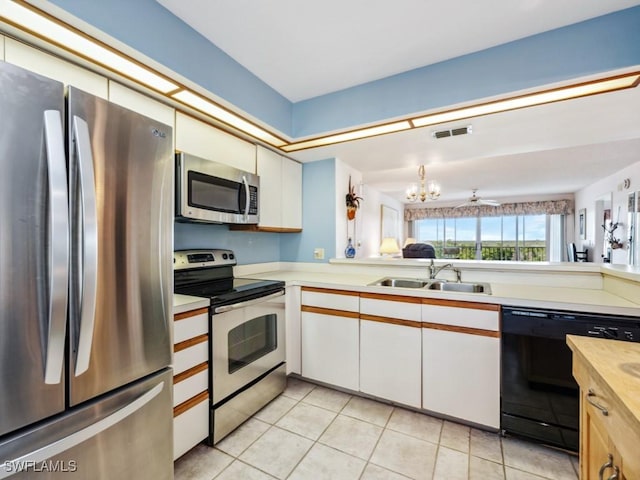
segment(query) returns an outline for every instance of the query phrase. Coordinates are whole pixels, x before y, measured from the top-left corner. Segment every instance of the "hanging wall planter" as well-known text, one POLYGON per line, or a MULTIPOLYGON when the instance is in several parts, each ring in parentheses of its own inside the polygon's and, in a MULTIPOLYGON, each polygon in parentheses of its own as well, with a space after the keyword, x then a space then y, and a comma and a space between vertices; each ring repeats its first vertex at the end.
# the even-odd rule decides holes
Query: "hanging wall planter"
POLYGON ((350 175, 349 180, 348 194, 347 192, 346 197, 347 219, 352 220, 355 218, 357 209, 359 208, 359 203, 362 198, 356 195, 355 186, 352 186, 351 181, 351 177, 350 175))

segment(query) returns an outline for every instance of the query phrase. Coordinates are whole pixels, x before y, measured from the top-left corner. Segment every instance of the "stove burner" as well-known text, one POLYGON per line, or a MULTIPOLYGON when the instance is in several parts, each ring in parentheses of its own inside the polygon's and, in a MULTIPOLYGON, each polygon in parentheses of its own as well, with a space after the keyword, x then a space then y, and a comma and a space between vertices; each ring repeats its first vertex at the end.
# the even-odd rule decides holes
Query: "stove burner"
POLYGON ((214 249, 216 250, 187 250, 174 252, 174 292, 181 294, 209 298, 212 306, 220 306, 261 297, 284 289, 285 284, 281 281, 245 278, 233 278, 233 266, 237 264, 235 254, 230 250, 214 249))

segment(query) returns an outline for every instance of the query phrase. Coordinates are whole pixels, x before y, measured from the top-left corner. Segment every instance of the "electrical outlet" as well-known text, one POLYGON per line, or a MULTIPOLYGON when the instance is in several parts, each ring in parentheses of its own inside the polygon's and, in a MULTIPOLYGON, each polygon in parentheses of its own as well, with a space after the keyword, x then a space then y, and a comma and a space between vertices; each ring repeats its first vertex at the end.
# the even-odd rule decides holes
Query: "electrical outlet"
POLYGON ((316 259, 320 260, 324 259, 325 253, 324 248, 315 248, 313 253, 314 255, 314 259, 316 259))

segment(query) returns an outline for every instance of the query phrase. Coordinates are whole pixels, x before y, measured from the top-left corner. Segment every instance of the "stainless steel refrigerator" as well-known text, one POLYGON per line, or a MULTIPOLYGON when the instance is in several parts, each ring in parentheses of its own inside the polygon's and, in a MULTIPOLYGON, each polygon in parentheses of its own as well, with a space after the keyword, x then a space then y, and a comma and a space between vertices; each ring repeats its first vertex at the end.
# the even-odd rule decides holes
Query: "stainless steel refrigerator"
POLYGON ((173 479, 172 448, 172 390, 171 349, 172 241, 173 199, 172 128, 73 88, 35 74, 0 61, 0 479, 173 479))

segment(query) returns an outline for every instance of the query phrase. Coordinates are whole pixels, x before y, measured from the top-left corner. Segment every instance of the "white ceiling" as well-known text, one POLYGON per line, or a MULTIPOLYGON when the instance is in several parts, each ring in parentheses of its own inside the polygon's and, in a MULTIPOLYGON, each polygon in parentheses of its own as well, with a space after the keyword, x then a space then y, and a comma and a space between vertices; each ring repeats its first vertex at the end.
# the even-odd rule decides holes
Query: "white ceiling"
MULTIPOLYGON (((322 2, 306 2, 298 0, 273 0, 268 2, 205 0, 157 0, 163 5, 264 81, 290 100, 297 101, 377 79, 639 4, 639 0, 495 0, 456 2, 425 0, 402 0, 398 3, 385 0, 326 0, 322 2)), ((430 134, 435 128, 425 128, 291 154, 301 162, 336 157, 362 172, 365 183, 401 200, 408 183, 417 181, 417 165, 427 164, 427 177, 439 179, 444 193, 439 202, 456 201, 468 197, 473 187, 485 198, 500 198, 571 193, 640 160, 640 87, 632 90, 489 116, 442 126, 436 129, 473 124, 472 135, 435 140, 430 134)))

